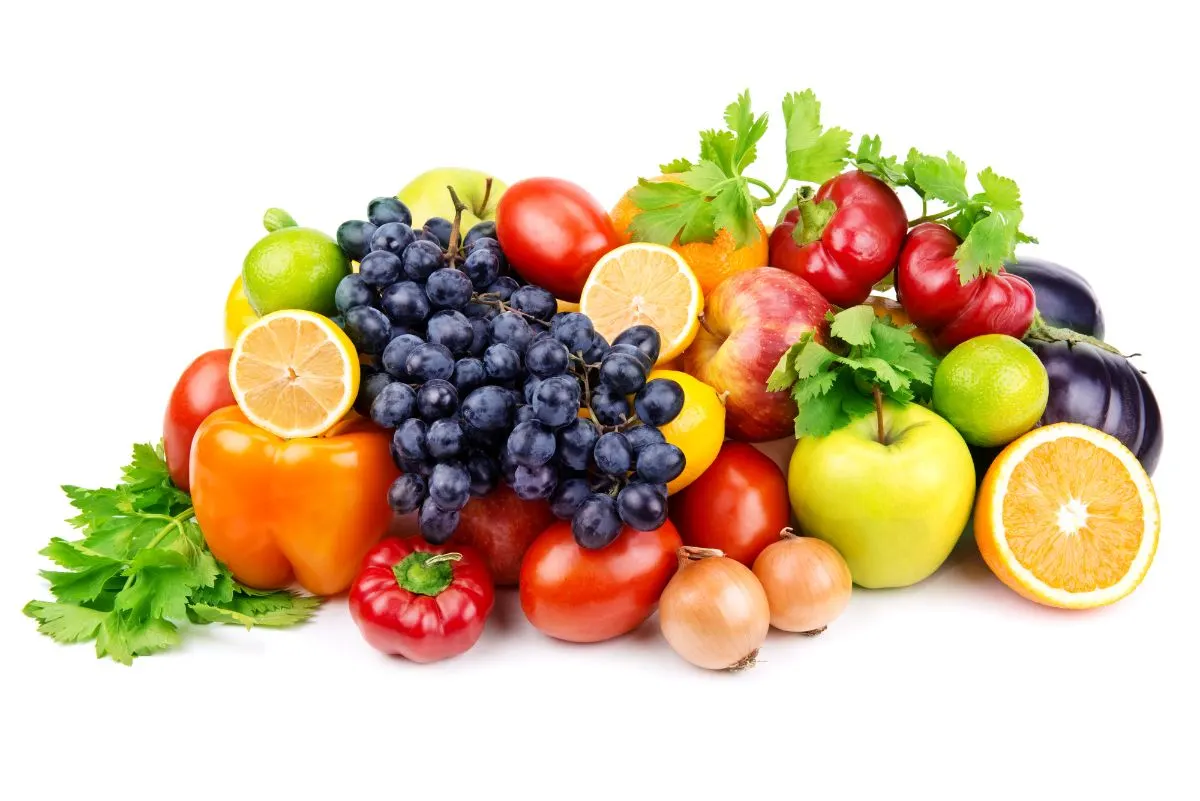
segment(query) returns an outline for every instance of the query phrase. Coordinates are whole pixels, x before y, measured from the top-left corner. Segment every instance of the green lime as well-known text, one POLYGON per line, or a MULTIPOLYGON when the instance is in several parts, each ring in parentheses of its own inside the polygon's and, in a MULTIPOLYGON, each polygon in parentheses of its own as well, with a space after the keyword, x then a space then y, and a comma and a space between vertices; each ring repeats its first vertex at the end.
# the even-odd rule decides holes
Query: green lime
POLYGON ((260 316, 284 309, 307 310, 328 316, 336 313, 334 294, 337 286, 343 277, 350 273, 350 264, 335 240, 325 234, 313 229, 298 227, 284 227, 267 234, 253 246, 245 258, 242 272, 245 294, 251 306, 260 316))
POLYGON ((1020 341, 1007 335, 993 334, 976 337, 960 344, 948 353, 937 368, 933 385, 933 408, 957 429, 968 443, 975 446, 992 447, 1006 444, 1032 428, 1042 416, 1048 400, 1049 384, 1046 370, 1032 350, 1020 341))

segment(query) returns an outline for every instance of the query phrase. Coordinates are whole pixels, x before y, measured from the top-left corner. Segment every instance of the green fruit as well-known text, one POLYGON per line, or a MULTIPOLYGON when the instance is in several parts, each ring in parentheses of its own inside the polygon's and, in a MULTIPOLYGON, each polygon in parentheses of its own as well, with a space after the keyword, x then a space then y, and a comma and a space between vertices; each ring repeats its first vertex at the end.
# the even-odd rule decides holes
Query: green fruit
POLYGON ((464 234, 479 221, 494 220, 497 203, 508 186, 483 171, 455 168, 437 168, 419 175, 397 193, 396 197, 410 209, 413 227, 419 229, 430 217, 441 217, 448 220, 454 220, 455 208, 446 186, 453 186, 460 199, 467 207, 461 218, 461 230, 464 234), (491 181, 490 190, 487 183, 490 177, 491 181))
POLYGON ((329 316, 336 313, 334 293, 340 280, 351 271, 349 261, 334 239, 316 230, 298 227, 284 227, 270 232, 251 248, 244 261, 242 274, 245 293, 251 306, 259 316, 284 309, 306 310, 329 316))
POLYGON ((949 352, 938 367, 933 382, 933 408, 955 427, 970 445, 992 447, 1007 444, 1034 427, 1044 412, 1048 401, 1049 383, 1046 369, 1031 349, 1015 338, 1000 334, 978 336, 962 343, 949 352))

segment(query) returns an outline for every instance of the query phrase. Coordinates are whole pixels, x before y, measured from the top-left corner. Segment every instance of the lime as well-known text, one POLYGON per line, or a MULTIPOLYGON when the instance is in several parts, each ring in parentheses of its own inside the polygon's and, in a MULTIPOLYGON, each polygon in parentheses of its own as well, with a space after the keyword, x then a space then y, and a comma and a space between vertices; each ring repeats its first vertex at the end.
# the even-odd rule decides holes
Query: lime
POLYGON ((305 310, 327 315, 336 314, 334 292, 341 279, 351 271, 349 261, 334 239, 314 229, 298 227, 286 227, 270 232, 251 248, 244 261, 242 275, 245 294, 255 312, 262 315, 285 309, 305 310))
POLYGON ((989 447, 1007 444, 1036 425, 1046 407, 1049 389, 1047 372, 1033 351, 1019 340, 1007 335, 991 334, 973 338, 957 346, 944 357, 935 374, 933 388, 933 408, 956 428, 970 445, 989 447))

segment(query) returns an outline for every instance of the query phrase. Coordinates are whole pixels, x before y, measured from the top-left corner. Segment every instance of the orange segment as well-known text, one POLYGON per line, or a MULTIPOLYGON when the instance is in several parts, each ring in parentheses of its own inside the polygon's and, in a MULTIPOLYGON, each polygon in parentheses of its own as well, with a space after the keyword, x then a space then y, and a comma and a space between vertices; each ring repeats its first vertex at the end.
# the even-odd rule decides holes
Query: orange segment
POLYGON ((348 412, 357 394, 360 370, 356 351, 346 334, 329 319, 308 311, 284 310, 266 316, 246 328, 236 342, 230 365, 230 381, 235 399, 249 420, 259 427, 286 438, 316 436, 328 430, 348 412))
POLYGON ((1062 423, 1033 430, 1009 445, 993 463, 980 489, 975 519, 976 537, 983 557, 996 576, 1017 592, 1040 603, 1063 608, 1088 608, 1112 603, 1130 593, 1143 579, 1155 552, 1160 524, 1157 501, 1149 477, 1131 452, 1109 435, 1078 424, 1062 423))
POLYGON ((632 243, 618 248, 605 255, 592 270, 581 294, 580 310, 591 319, 597 331, 610 341, 633 324, 653 325, 661 337, 660 363, 673 359, 687 348, 698 330, 698 319, 703 307, 703 296, 697 279, 683 259, 670 248, 647 243, 632 243))

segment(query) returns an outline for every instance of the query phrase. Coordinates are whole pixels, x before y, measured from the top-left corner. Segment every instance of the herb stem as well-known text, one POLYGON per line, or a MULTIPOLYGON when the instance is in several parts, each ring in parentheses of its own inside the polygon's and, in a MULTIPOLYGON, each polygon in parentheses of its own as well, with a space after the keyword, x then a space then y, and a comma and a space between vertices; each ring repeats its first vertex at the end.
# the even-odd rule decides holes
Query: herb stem
POLYGON ((769 196, 767 199, 756 199, 760 206, 769 206, 774 205, 778 197, 778 193, 767 184, 760 180, 752 177, 744 176, 744 178, 747 182, 765 190, 769 196))
POLYGON ((926 210, 926 203, 924 199, 922 200, 923 208, 923 215, 908 222, 909 228, 922 223, 938 221, 959 212, 962 207, 956 206, 931 214, 924 213, 926 210))

